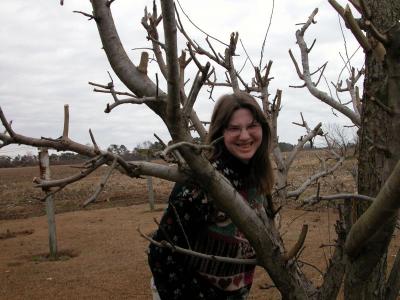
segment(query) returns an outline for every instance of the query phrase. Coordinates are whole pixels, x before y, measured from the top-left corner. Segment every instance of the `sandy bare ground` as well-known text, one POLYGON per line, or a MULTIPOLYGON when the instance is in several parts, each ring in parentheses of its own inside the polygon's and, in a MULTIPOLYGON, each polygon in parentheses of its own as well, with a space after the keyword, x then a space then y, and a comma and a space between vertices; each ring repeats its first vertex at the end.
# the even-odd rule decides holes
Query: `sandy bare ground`
MULTIPOLYGON (((56 195, 56 217, 58 241, 60 256, 59 261, 50 261, 45 257, 48 253, 48 239, 47 222, 44 213, 44 204, 37 198, 43 198, 43 192, 33 187, 32 178, 38 175, 38 167, 0 169, 0 299, 151 299, 149 285, 150 273, 145 252, 148 245, 147 241, 140 237, 137 228, 140 224, 143 232, 149 233, 156 229, 154 218, 160 219, 173 183, 154 178, 155 199, 157 203, 157 211, 150 213, 147 197, 146 179, 132 179, 117 173, 112 176, 108 185, 95 204, 84 209, 80 206, 94 191, 106 169, 98 170, 85 179, 66 188, 56 195)), ((323 271, 334 248, 327 246, 320 249, 321 245, 334 245, 336 235, 334 229, 337 216, 333 208, 328 209, 326 203, 320 205, 313 211, 293 210, 294 204, 282 211, 282 232, 286 247, 290 249, 297 239, 303 224, 309 224, 309 230, 300 260, 312 265, 304 265, 302 269, 318 286, 323 276, 313 266, 323 271)), ((321 193, 332 193, 333 188, 339 186, 344 191, 352 192, 354 188, 349 172, 351 168, 350 164, 340 169, 340 173, 332 175, 321 181, 321 193)), ((309 153, 304 153, 302 159, 294 164, 291 177, 294 182, 300 183, 318 168, 318 160, 309 153)), ((275 288, 263 289, 259 287, 272 284, 264 271, 258 268, 250 299, 281 299, 275 288)), ((76 169, 65 166, 52 166, 52 178, 62 178, 76 173, 76 169)), ((392 243, 388 257, 391 264, 400 245, 400 240, 397 235, 392 243)))
MULTIPOLYGON (((136 229, 140 224, 142 231, 148 233, 157 228, 152 218, 160 218, 164 205, 158 205, 156 212, 150 212, 147 204, 124 207, 62 213, 57 215, 57 232, 59 249, 63 256, 57 261, 49 261, 44 258, 48 252, 47 225, 45 216, 26 219, 0 221, 0 299, 151 299, 149 287, 150 274, 145 253, 147 241, 140 237, 136 229)), ((287 248, 296 241, 302 224, 309 223, 309 232, 301 259, 323 270, 330 253, 329 247, 319 248, 321 244, 333 243, 334 234, 332 226, 336 217, 332 210, 321 212, 308 212, 286 208, 282 213, 282 230, 287 248), (331 224, 329 233, 327 223, 331 224)), ((275 289, 261 290, 260 286, 270 283, 263 271, 258 269, 256 280, 251 295, 251 299, 279 299, 275 289)), ((317 283, 321 281, 321 273, 308 266, 304 266, 304 271, 317 283)))

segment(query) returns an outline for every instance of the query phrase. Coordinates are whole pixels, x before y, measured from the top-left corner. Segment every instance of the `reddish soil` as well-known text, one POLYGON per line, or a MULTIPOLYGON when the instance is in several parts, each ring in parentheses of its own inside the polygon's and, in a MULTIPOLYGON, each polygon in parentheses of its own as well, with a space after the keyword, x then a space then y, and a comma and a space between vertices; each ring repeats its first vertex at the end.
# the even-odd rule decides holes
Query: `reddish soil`
MULTIPOLYGON (((172 184, 158 179, 154 180, 156 203, 156 211, 150 213, 147 201, 146 179, 131 179, 115 173, 97 203, 84 209, 80 206, 92 193, 105 170, 100 170, 84 180, 68 187, 55 196, 57 214, 56 218, 58 246, 60 255, 59 260, 53 261, 48 260, 48 234, 43 202, 34 199, 43 196, 43 192, 32 187, 32 178, 37 175, 37 168, 19 168, 15 169, 0 169, 0 299, 151 299, 149 284, 151 274, 147 265, 146 249, 149 243, 141 237, 137 231, 139 225, 144 233, 149 233, 156 229, 154 218, 160 219, 172 184)), ((309 224, 309 230, 300 260, 312 265, 304 265, 302 269, 316 284, 320 284, 322 276, 316 268, 324 271, 332 250, 329 246, 319 248, 323 245, 334 244, 335 235, 333 227, 337 218, 334 209, 320 206, 318 211, 305 211, 292 208, 284 208, 281 213, 282 217, 281 228, 287 250, 293 245, 297 239, 303 224, 309 224)), ((267 289, 261 288, 271 284, 264 271, 258 268, 250 299, 280 299, 278 292, 273 288, 267 289)), ((53 178, 64 177, 78 171, 63 166, 53 168, 53 178)), ((400 245, 400 241, 397 237, 393 242, 389 256, 389 261, 393 260, 395 250, 400 245)))
MULTIPOLYGON (((57 261, 50 261, 45 258, 48 254, 47 223, 45 216, 14 220, 0 220, 0 279, 2 287, 0 291, 0 299, 119 299, 151 299, 149 286, 150 274, 146 261, 146 248, 148 244, 136 231, 139 225, 144 233, 149 233, 157 228, 152 218, 160 218, 163 205, 158 205, 156 212, 150 212, 147 203, 133 206, 63 213, 57 215, 57 237, 61 258, 57 261)), ((290 209, 282 211, 282 231, 287 233, 283 236, 288 247, 295 242, 303 223, 308 223, 310 228, 305 246, 301 259, 324 270, 325 256, 329 257, 330 253, 329 248, 319 249, 320 244, 329 244, 328 220, 333 224, 335 216, 332 212, 328 213, 307 212, 290 209)), ((271 283, 259 269, 250 299, 279 299, 274 289, 265 290, 259 287, 271 283)), ((318 283, 321 279, 319 272, 305 265, 303 270, 318 283)), ((331 231, 331 243, 334 236, 331 231)))

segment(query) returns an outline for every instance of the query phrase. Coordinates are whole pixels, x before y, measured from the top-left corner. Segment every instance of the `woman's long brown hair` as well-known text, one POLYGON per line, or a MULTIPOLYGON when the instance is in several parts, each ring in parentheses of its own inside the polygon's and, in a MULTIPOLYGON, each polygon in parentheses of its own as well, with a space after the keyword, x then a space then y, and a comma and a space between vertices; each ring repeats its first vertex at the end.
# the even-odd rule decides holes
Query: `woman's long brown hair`
MULTIPOLYGON (((223 136, 224 131, 227 127, 232 116, 235 111, 241 108, 248 109, 252 114, 255 121, 259 122, 262 128, 262 141, 254 156, 249 160, 250 174, 249 182, 256 187, 258 192, 265 195, 271 195, 274 180, 273 179, 273 173, 271 163, 269 156, 270 140, 270 128, 264 114, 255 99, 249 95, 244 93, 240 93, 236 94, 227 94, 222 96, 215 105, 211 120, 211 122, 207 139, 209 144, 223 136)), ((215 143, 213 152, 211 154, 211 159, 216 159, 220 157, 224 151, 227 151, 223 141, 215 143)))

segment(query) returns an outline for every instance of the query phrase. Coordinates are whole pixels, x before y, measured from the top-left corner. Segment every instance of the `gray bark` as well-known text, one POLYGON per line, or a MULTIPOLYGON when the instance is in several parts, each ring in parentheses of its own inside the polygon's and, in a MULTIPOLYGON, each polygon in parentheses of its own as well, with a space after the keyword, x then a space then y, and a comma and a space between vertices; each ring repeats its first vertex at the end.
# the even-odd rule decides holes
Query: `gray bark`
MULTIPOLYGON (((398 113, 400 106, 400 91, 397 77, 400 73, 400 67, 398 59, 398 42, 386 45, 387 55, 384 63, 379 62, 375 57, 372 51, 366 52, 366 72, 365 76, 360 141, 360 146, 358 178, 358 189, 359 194, 375 197, 391 173, 399 158, 400 150, 399 130, 400 126, 398 113)), ((365 246, 357 257, 350 260, 347 265, 347 273, 344 286, 346 299, 385 299, 385 282, 387 250, 394 228, 394 222, 393 217, 375 234, 365 246)), ((380 32, 385 32, 396 23, 400 16, 400 2, 395 0, 364 0, 371 14, 370 19, 380 32)), ((358 203, 356 212, 359 217, 367 208, 366 204, 358 203)), ((391 41, 398 41, 398 35, 391 41)), ((372 44, 376 42, 369 36, 372 44)))

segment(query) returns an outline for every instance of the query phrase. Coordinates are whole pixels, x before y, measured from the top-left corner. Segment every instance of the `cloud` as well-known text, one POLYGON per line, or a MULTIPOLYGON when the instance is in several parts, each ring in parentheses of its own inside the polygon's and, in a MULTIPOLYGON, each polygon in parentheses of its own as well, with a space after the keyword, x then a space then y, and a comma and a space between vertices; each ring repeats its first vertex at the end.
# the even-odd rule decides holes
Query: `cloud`
MULTIPOLYGON (((109 95, 93 93, 87 82, 92 81, 105 84, 110 80, 106 71, 111 71, 102 47, 94 22, 79 14, 73 14, 72 10, 91 12, 90 1, 67 0, 62 8, 57 1, 39 1, 3 0, 0 15, 0 37, 2 44, 0 51, 0 104, 9 119, 14 120, 13 126, 19 133, 29 136, 57 137, 61 135, 63 119, 63 105, 70 104, 71 137, 82 143, 89 142, 88 128, 92 128, 100 145, 105 148, 110 144, 125 144, 129 149, 146 140, 154 140, 153 132, 169 141, 169 134, 159 118, 146 107, 130 105, 117 108, 109 115, 103 113, 106 103, 112 101, 109 95)), ((299 119, 299 111, 303 111, 311 126, 320 121, 346 123, 345 117, 336 118, 332 114, 330 108, 313 98, 307 91, 288 88, 290 84, 300 83, 288 54, 290 47, 299 58, 295 37, 296 23, 304 22, 315 7, 319 7, 320 11, 316 18, 318 23, 310 28, 306 38, 309 43, 316 37, 317 43, 311 54, 313 69, 329 59, 329 68, 326 72, 328 82, 335 80, 343 65, 338 52, 346 55, 336 12, 323 0, 311 0, 304 2, 282 0, 275 2, 275 10, 264 53, 264 63, 270 59, 274 61, 272 71, 271 94, 278 88, 283 90, 283 108, 279 122, 280 140, 294 143, 303 131, 290 123, 299 119)), ((195 23, 208 33, 227 43, 232 31, 239 31, 242 40, 253 62, 257 65, 260 58, 260 47, 264 38, 272 5, 271 1, 256 0, 250 5, 244 1, 232 0, 213 1, 209 0, 199 1, 180 0, 185 11, 195 23)), ((128 55, 137 62, 141 52, 130 50, 136 47, 149 47, 145 32, 140 23, 146 5, 152 10, 152 0, 136 0, 132 1, 115 1, 112 5, 114 19, 128 55)), ((214 103, 208 99, 207 87, 203 87, 195 108, 202 120, 209 120, 214 103)), ((181 11, 181 18, 187 31, 202 45, 206 47, 205 36, 189 22, 181 11)), ((251 66, 249 62, 241 74, 249 82, 254 75, 251 66)), ((345 29, 348 53, 352 53, 357 46, 345 29)), ((239 44, 237 51, 240 55, 236 58, 238 67, 242 65, 247 57, 239 44)), ((22 152, 14 147, 0 148, 0 154, 22 152)), ((217 51, 223 53, 225 47, 217 41, 212 41, 217 51)), ((153 62, 148 75, 154 79, 157 71, 153 62)), ((219 69, 217 73, 220 81, 225 81, 224 71, 219 69)), ((113 78, 119 90, 126 90, 113 74, 113 78)), ((358 65, 362 64, 362 54, 360 50, 358 65)), ((187 71, 187 78, 194 76, 193 72, 187 71)), ((180 38, 180 47, 184 47, 184 41, 180 38)), ((161 82, 160 87, 165 89, 165 83, 161 82)), ((216 97, 225 91, 215 92, 216 97)))

